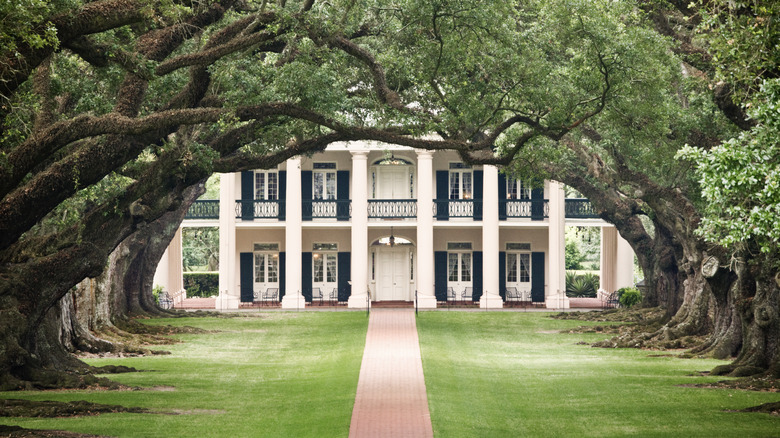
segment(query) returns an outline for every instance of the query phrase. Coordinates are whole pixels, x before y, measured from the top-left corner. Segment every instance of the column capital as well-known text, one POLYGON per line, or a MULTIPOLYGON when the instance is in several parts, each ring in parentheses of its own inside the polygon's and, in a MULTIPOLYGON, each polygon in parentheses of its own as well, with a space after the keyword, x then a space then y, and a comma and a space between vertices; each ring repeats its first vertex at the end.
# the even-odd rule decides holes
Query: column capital
POLYGON ((418 159, 432 159, 434 151, 423 149, 415 149, 418 159))
POLYGON ((353 160, 366 160, 369 152, 368 150, 352 150, 350 151, 353 160))

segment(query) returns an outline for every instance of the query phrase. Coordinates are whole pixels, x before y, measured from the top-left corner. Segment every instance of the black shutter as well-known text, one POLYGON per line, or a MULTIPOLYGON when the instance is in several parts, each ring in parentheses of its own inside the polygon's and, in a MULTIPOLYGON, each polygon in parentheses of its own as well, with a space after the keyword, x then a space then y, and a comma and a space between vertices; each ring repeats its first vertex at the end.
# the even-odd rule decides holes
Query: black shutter
POLYGON ((278 183, 279 187, 278 200, 278 219, 283 222, 286 218, 286 171, 278 171, 278 183))
POLYGON ((483 188, 484 172, 480 170, 473 171, 473 219, 476 221, 481 221, 483 217, 483 188))
POLYGON ((507 184, 506 175, 502 173, 498 173, 498 202, 499 213, 498 211, 499 220, 507 220, 507 184))
POLYGON ((337 171, 337 220, 342 221, 346 221, 350 219, 349 214, 349 171, 345 170, 337 171))
MULTIPOLYGON (((351 279, 351 252, 339 252, 337 256, 338 258, 338 302, 347 301, 351 294, 351 286, 349 282, 351 279)), ((355 286, 359 289, 360 285, 355 286)))
POLYGON ((253 302, 254 298, 253 289, 254 277, 253 272, 254 262, 253 253, 250 252, 240 253, 240 302, 253 302))
POLYGON ((302 220, 312 220, 312 190, 313 176, 312 171, 301 171, 301 189, 302 211, 302 220))
POLYGON ((435 295, 437 300, 442 302, 447 301, 447 251, 436 251, 434 254, 434 269, 435 295))
POLYGON ((254 220, 254 171, 243 171, 241 174, 241 220, 254 220))
POLYGON ((531 189, 531 220, 544 220, 544 191, 543 187, 538 189, 531 189))
POLYGON ((483 253, 480 251, 474 251, 472 254, 472 285, 473 289, 472 296, 472 300, 475 302, 479 301, 483 293, 483 253))
POLYGON ((545 252, 532 252, 531 257, 531 262, 532 266, 531 271, 531 293, 533 302, 545 302, 545 252))
POLYGON ((286 286, 286 256, 285 252, 279 252, 279 293, 278 297, 280 302, 285 294, 286 286))
POLYGON ((312 302, 312 252, 303 252, 301 255, 301 266, 302 290, 301 292, 306 302, 312 302))
MULTIPOLYGON (((449 210, 449 171, 436 171, 436 199, 435 201, 437 214, 436 215, 436 220, 448 220, 449 216, 448 212, 449 210)), ((422 214, 424 212, 418 212, 418 214, 422 214)), ((445 290, 445 298, 446 296, 446 288, 445 290)))
POLYGON ((503 301, 506 301, 506 252, 500 250, 499 255, 499 275, 498 280, 499 293, 503 301))

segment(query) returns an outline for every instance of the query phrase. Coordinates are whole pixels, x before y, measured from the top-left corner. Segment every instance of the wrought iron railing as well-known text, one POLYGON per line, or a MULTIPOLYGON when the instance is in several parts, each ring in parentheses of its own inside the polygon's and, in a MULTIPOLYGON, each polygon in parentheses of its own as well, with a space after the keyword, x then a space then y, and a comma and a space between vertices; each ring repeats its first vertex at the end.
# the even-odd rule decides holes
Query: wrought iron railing
POLYGON ((339 200, 304 200, 302 206, 302 212, 303 220, 309 220, 321 218, 335 218, 341 220, 349 220, 351 213, 351 201, 348 199, 341 199, 339 200))
POLYGON ((372 199, 368 201, 368 218, 375 218, 392 219, 401 218, 415 218, 417 215, 417 203, 416 199, 372 199))
POLYGON ((261 219, 284 219, 285 205, 284 200, 237 200, 235 210, 236 218, 241 218, 247 220, 258 218, 261 219))
POLYGON ((598 218, 600 217, 595 211, 590 201, 584 198, 571 198, 565 200, 565 214, 566 218, 598 218))
POLYGON ((219 219, 219 200, 196 200, 189 208, 185 215, 185 219, 219 219))
POLYGON ((482 214, 482 200, 472 199, 466 200, 434 200, 433 211, 434 217, 440 220, 450 218, 460 218, 475 217, 481 220, 482 214))
POLYGON ((509 199, 503 200, 499 200, 499 219, 512 218, 528 218, 540 220, 549 217, 549 204, 548 200, 542 199, 529 199, 521 200, 509 199))

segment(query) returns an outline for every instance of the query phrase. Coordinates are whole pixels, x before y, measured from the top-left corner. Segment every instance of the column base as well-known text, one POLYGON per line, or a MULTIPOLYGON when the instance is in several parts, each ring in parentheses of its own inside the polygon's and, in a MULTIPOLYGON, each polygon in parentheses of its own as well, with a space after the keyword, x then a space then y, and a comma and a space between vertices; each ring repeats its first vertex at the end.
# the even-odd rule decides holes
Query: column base
POLYGON ((349 308, 355 308, 364 309, 368 306, 370 309, 370 300, 367 301, 367 294, 357 295, 352 294, 349 298, 347 303, 349 308))
POLYGON ((216 298, 215 305, 215 310, 233 310, 239 308, 240 301, 239 297, 234 296, 225 294, 221 294, 216 298))
POLYGON ((562 295, 557 295, 546 298, 545 307, 549 309, 570 309, 570 304, 569 299, 566 295, 560 294, 562 295))
POLYGON ((420 296, 418 293, 417 302, 417 308, 422 309, 433 309, 437 308, 437 301, 435 296, 428 296, 430 295, 420 296))
POLYGON ((479 304, 480 302, 480 308, 485 309, 494 309, 492 308, 498 309, 503 308, 503 301, 499 295, 494 295, 484 294, 480 299, 479 304))
POLYGON ((281 305, 281 309, 305 309, 306 305, 305 299, 302 295, 298 294, 287 294, 282 298, 281 305))

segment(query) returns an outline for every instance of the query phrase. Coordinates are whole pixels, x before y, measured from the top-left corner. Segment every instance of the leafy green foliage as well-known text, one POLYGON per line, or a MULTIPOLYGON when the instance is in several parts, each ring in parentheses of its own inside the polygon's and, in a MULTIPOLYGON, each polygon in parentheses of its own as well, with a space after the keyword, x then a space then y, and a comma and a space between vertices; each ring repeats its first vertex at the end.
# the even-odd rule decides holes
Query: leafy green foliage
POLYGON ((219 273, 189 272, 183 273, 184 289, 186 289, 188 297, 209 297, 219 295, 219 273))
POLYGON ((582 269, 582 262, 585 257, 580 251, 579 246, 573 241, 568 241, 565 246, 565 268, 568 270, 577 270, 582 269))
POLYGON ((621 306, 627 308, 631 307, 642 302, 642 297, 641 293, 637 288, 633 287, 625 287, 618 290, 617 293, 619 297, 619 301, 621 306))
POLYGON ((698 233, 708 241, 736 249, 754 240, 764 252, 771 252, 780 242, 780 80, 775 79, 764 82, 755 105, 748 111, 757 124, 754 128, 709 150, 687 147, 680 151, 679 157, 695 161, 697 166, 696 171, 707 206, 698 233))
POLYGON ((578 274, 567 272, 565 277, 566 283, 566 295, 569 297, 584 297, 591 298, 596 297, 599 286, 600 279, 598 275, 589 273, 583 274, 578 274))
POLYGON ((183 267, 185 272, 198 271, 218 271, 219 265, 219 229, 214 227, 187 227, 182 229, 182 245, 183 267))

